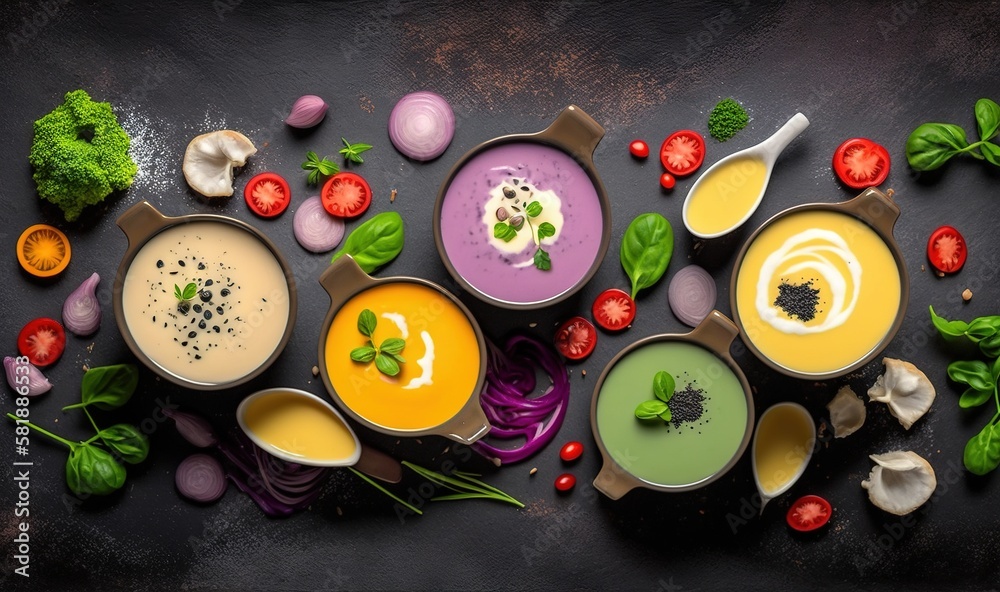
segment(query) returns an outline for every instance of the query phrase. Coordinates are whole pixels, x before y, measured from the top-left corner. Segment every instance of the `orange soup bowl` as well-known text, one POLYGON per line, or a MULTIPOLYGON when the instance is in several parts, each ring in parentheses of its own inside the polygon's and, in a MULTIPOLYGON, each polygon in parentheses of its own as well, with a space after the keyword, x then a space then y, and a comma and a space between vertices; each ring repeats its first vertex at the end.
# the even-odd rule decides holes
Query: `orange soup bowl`
POLYGON ((846 375, 876 358, 895 336, 904 318, 909 294, 908 276, 902 254, 891 232, 901 211, 889 195, 871 187, 855 198, 843 203, 816 203, 797 206, 776 214, 751 235, 736 258, 730 292, 732 313, 747 347, 764 363, 787 376, 808 380, 822 380, 846 375))
POLYGON ((336 260, 321 276, 319 281, 331 297, 331 306, 321 328, 318 352, 320 373, 327 390, 335 402, 348 416, 375 431, 399 437, 438 435, 469 445, 486 434, 490 427, 479 401, 486 374, 486 343, 480 327, 469 311, 457 298, 435 283, 415 277, 372 278, 365 273, 349 255, 336 260))
POLYGON ((190 389, 208 391, 226 389, 246 383, 266 370, 283 351, 293 331, 297 310, 296 285, 291 270, 276 246, 261 231, 239 220, 219 215, 199 214, 175 217, 165 216, 145 200, 131 207, 116 220, 129 242, 113 284, 113 307, 117 325, 126 344, 140 361, 163 379, 190 389))

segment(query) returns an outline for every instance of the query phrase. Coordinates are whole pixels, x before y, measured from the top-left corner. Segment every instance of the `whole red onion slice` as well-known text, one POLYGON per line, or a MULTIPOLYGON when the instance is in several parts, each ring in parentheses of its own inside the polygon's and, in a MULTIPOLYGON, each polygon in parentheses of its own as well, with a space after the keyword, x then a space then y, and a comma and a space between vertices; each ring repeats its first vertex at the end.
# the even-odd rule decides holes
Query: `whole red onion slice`
POLYGON ((668 301, 671 309, 677 318, 684 323, 693 327, 698 325, 715 307, 717 296, 717 291, 715 282, 711 275, 704 269, 696 265, 690 265, 678 271, 671 280, 668 289, 668 301))
POLYGON ((303 248, 314 253, 322 253, 330 251, 340 244, 345 232, 345 224, 343 218, 336 217, 325 211, 320 196, 314 196, 305 200, 296 210, 293 221, 293 232, 296 239, 303 248))
POLYGON ((215 501, 223 495, 227 485, 225 472, 221 464, 213 457, 203 453, 196 453, 183 460, 177 468, 175 475, 175 483, 179 492, 185 497, 193 501, 205 503, 215 501))
POLYGON ((100 326, 101 316, 101 310, 99 302, 96 296, 96 289, 101 277, 95 272, 68 296, 63 305, 62 314, 63 323, 66 329, 78 336, 88 336, 96 332, 100 326))
POLYGON ((445 99, 439 95, 428 91, 419 91, 403 96, 395 106, 389 116, 388 128, 390 139, 397 150, 406 156, 415 160, 426 161, 436 158, 442 154, 453 139, 455 128, 455 118, 453 110, 445 99))

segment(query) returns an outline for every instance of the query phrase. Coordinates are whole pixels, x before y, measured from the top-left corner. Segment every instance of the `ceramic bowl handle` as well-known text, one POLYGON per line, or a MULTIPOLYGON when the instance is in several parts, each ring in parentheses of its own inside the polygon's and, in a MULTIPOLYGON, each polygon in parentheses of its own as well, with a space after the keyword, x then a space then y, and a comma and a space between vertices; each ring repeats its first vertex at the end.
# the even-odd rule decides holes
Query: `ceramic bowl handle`
POLYGON ((900 214, 899 206, 892 200, 890 196, 875 188, 869 188, 853 199, 843 203, 841 207, 846 211, 862 219, 883 233, 887 239, 892 239, 894 226, 900 214))
POLYGON ((147 201, 142 201, 129 208, 115 222, 125 234, 130 246, 140 244, 165 226, 168 219, 147 201))
POLYGON ((483 437, 490 431, 491 427, 479 402, 479 396, 473 396, 457 415, 440 428, 441 435, 457 442, 468 445, 473 443, 483 437))
POLYGON ((320 276, 319 282, 331 297, 331 310, 337 310, 354 295, 376 281, 365 273, 353 258, 349 255, 345 255, 335 260, 320 276))
POLYGON ((732 342, 739 333, 737 326, 730 320, 717 310, 713 310, 689 335, 691 339, 705 346, 726 358, 730 356, 729 352, 732 342))
POLYGON ((593 484, 596 489, 612 500, 617 500, 636 487, 637 483, 634 478, 629 475, 620 467, 609 458, 605 458, 603 466, 594 481, 593 484))
POLYGON ((549 140, 564 147, 573 154, 588 161, 592 159, 597 146, 605 134, 605 129, 581 109, 573 104, 564 109, 546 129, 538 133, 537 137, 549 140))

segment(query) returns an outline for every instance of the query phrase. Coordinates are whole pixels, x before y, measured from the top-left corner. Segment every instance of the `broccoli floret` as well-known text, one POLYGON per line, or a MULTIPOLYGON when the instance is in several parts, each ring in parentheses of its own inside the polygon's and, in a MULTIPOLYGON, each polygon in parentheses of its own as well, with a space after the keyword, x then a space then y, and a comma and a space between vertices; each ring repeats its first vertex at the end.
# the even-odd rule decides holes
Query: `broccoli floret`
POLYGON ((39 196, 61 207, 67 221, 76 220, 85 206, 101 202, 113 191, 126 189, 132 184, 138 168, 129 155, 130 138, 118 122, 108 102, 94 102, 84 90, 77 90, 65 94, 65 102, 34 123, 34 138, 29 158, 34 170, 33 176, 39 196))

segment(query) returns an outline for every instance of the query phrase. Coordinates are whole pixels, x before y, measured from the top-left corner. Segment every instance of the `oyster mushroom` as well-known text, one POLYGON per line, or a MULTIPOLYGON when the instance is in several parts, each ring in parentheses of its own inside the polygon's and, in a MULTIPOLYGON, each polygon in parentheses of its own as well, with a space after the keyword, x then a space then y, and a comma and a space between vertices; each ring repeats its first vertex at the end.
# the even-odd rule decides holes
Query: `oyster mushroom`
POLYGON ((866 418, 866 409, 863 400, 857 396, 850 386, 843 386, 827 405, 835 438, 843 438, 855 432, 862 427, 866 418))
POLYGON ((867 391, 871 400, 888 404, 890 411, 907 430, 928 411, 936 396, 935 388, 926 375, 911 363, 896 359, 884 358, 885 373, 877 378, 875 384, 867 391))
POLYGON ((209 197, 231 196, 233 192, 233 167, 245 165, 247 157, 255 154, 257 150, 251 141, 241 133, 230 130, 220 130, 195 137, 189 144, 185 152, 182 169, 186 180, 190 187, 202 195, 209 197))
POLYGON ((913 451, 895 451, 869 457, 876 463, 867 480, 862 481, 861 486, 868 491, 870 501, 881 510, 900 516, 905 515, 917 509, 929 499, 935 490, 937 482, 934 470, 928 462, 913 451))

